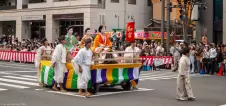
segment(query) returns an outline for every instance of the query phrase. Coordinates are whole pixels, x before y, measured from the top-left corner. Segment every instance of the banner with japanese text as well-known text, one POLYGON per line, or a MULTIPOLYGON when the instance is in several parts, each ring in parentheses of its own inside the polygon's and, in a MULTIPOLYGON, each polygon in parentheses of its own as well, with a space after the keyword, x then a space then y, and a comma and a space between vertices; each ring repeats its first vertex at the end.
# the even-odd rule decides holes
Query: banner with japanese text
POLYGON ((127 23, 126 34, 126 41, 130 41, 128 42, 134 41, 135 36, 134 31, 135 27, 135 23, 133 22, 129 22, 127 23))

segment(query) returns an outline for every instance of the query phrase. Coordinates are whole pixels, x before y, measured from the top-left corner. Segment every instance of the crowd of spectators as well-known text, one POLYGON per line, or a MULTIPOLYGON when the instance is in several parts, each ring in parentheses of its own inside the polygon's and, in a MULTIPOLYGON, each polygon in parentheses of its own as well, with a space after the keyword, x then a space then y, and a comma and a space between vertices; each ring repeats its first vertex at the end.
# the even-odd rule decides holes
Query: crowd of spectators
MULTIPOLYGON (((26 51, 32 52, 36 52, 36 51, 41 45, 40 40, 35 38, 36 39, 24 39, 21 41, 19 41, 17 37, 15 39, 14 36, 8 35, 10 36, 6 36, 4 34, 2 38, 0 38, 0 45, 1 43, 0 49, 5 50, 15 51, 19 51, 28 52, 26 51)), ((53 50, 55 47, 58 43, 57 39, 54 43, 50 43, 49 45, 53 50)))

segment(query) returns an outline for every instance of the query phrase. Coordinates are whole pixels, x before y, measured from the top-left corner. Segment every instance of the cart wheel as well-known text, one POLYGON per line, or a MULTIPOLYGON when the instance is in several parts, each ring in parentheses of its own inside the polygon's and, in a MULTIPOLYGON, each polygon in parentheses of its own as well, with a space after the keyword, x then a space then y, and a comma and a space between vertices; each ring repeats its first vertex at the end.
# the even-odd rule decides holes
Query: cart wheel
POLYGON ((99 91, 100 85, 98 84, 96 84, 92 86, 93 87, 89 89, 91 90, 88 92, 90 92, 94 94, 95 94, 99 91))
POLYGON ((131 90, 131 86, 132 86, 131 82, 126 82, 125 84, 121 84, 121 85, 123 89, 129 91, 127 90, 131 90))

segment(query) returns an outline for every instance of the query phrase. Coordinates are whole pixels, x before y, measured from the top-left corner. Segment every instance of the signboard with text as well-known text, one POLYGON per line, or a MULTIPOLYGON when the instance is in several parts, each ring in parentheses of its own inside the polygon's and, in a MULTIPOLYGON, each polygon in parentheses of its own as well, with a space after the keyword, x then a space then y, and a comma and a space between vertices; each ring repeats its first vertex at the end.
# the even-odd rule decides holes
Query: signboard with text
MULTIPOLYGON (((162 32, 149 32, 149 38, 152 39, 161 39, 162 38, 161 35, 162 37, 161 33, 162 32)), ((164 39, 166 39, 166 37, 167 33, 165 31, 164 35, 164 39)))
POLYGON ((44 16, 42 15, 40 16, 22 16, 22 20, 24 21, 33 20, 44 20, 44 16))
POLYGON ((134 41, 135 37, 135 32, 134 31, 135 27, 135 23, 133 22, 129 22, 127 23, 126 34, 126 41, 131 41, 129 42, 134 41))
MULTIPOLYGON (((161 32, 153 31, 151 32, 135 32, 135 39, 161 39, 161 35, 162 37, 161 32)), ((164 35, 164 39, 166 39, 167 34, 165 31, 164 35)))

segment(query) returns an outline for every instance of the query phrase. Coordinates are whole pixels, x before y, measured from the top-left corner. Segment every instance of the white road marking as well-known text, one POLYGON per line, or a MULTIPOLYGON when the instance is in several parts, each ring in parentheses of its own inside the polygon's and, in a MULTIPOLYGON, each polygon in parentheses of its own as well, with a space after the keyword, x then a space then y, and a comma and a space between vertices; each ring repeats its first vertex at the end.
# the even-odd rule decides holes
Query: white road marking
POLYGON ((13 84, 1 83, 0 81, 0 85, 5 86, 16 88, 21 89, 31 88, 29 87, 18 85, 13 84))
POLYGON ((141 78, 154 77, 169 75, 171 76, 172 75, 176 76, 178 74, 169 73, 165 73, 167 74, 162 74, 150 75, 144 75, 146 76, 142 75, 139 77, 141 78))
POLYGON ((37 83, 30 82, 24 81, 12 80, 10 79, 0 78, 0 81, 9 82, 21 84, 27 85, 38 86, 40 85, 37 83))
MULTIPOLYGON (((154 89, 140 88, 138 90, 124 91, 115 92, 111 92, 103 93, 99 92, 100 94, 90 96, 93 97, 104 96, 116 94, 126 93, 135 92, 150 91, 154 90, 154 89)), ((64 93, 57 91, 59 92, 55 91, 47 91, 47 92, 59 94, 67 95, 72 96, 85 98, 85 96, 76 95, 78 94, 76 93, 70 92, 64 93)))
POLYGON ((5 72, 0 72, 0 74, 9 75, 21 76, 23 74, 18 74, 5 72))
POLYGON ((40 91, 44 90, 42 89, 36 89, 34 90, 40 91))
POLYGON ((143 73, 139 74, 142 76, 151 75, 158 75, 171 74, 175 74, 173 73, 177 74, 174 72, 169 72, 163 71, 160 71, 156 72, 143 73))
POLYGON ((12 75, 25 77, 30 78, 34 78, 34 79, 38 77, 36 76, 26 75, 20 74, 10 73, 4 72, 0 72, 0 74, 2 74, 10 76, 12 75))
POLYGON ((166 77, 166 78, 154 79, 150 79, 153 80, 161 80, 170 79, 174 79, 178 77, 166 77))
POLYGON ((116 94, 126 93, 135 92, 147 91, 151 91, 155 89, 153 89, 140 88, 137 90, 126 91, 114 92, 110 92, 101 94, 93 95, 91 96, 93 97, 104 96, 116 94))
POLYGON ((25 64, 15 63, 9 62, 7 63, 0 63, 0 65, 8 65, 13 66, 26 67, 34 68, 36 66, 33 64, 25 64), (32 65, 32 66, 31 67, 31 65, 32 65))
POLYGON ((152 80, 165 78, 173 78, 177 76, 175 75, 171 75, 169 76, 164 76, 154 77, 144 78, 140 78, 141 82, 143 80, 149 80, 147 79, 152 80))
POLYGON ((33 70, 35 71, 2 71, 0 72, 13 73, 37 73, 37 71, 33 70))
MULTIPOLYGON (((172 72, 162 71, 162 74, 161 71, 158 72, 153 72, 152 74, 152 72, 144 74, 140 74, 139 80, 141 81, 148 80, 157 80, 168 79, 172 79, 177 78, 178 73, 172 72)), ((190 74, 191 77, 200 77, 209 76, 211 75, 206 75, 194 74, 190 74)))
POLYGON ((29 78, 37 78, 37 76, 25 75, 19 75, 21 76, 29 78))
POLYGON ((24 80, 33 81, 37 81, 37 79, 27 78, 21 77, 9 76, 4 76, 2 77, 14 79, 24 80))
POLYGON ((6 89, 0 88, 0 91, 5 91, 9 89, 6 89))
POLYGON ((226 106, 226 104, 222 105, 219 106, 226 106))
POLYGON ((31 66, 30 68, 18 67, 12 66, 0 65, 0 67, 13 68, 21 69, 28 70, 34 70, 31 66))
POLYGON ((2 72, 15 73, 23 73, 34 72, 38 72, 34 70, 35 71, 0 71, 2 72))
POLYGON ((69 92, 65 93, 57 91, 46 91, 48 92, 57 94, 61 94, 71 96, 80 97, 85 98, 85 96, 81 96, 76 94, 76 93, 69 92))

